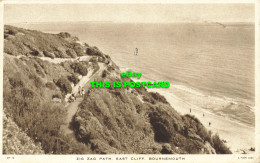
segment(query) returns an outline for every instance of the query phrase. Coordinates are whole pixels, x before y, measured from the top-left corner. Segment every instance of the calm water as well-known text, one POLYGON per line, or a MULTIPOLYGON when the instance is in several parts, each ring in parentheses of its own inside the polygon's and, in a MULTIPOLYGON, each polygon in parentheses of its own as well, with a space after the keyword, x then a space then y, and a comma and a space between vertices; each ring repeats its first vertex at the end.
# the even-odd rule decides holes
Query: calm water
POLYGON ((218 25, 200 24, 125 24, 103 23, 90 23, 88 24, 47 24, 24 26, 28 28, 57 33, 61 31, 67 31, 74 35, 78 36, 82 40, 93 46, 96 46, 105 53, 109 54, 116 63, 122 68, 128 68, 138 72, 142 72, 142 79, 153 81, 169 81, 172 88, 176 85, 180 85, 191 92, 199 92, 206 96, 218 97, 230 100, 243 105, 254 106, 254 24, 231 24, 224 28, 218 25), (134 55, 135 48, 138 48, 138 56, 134 55))

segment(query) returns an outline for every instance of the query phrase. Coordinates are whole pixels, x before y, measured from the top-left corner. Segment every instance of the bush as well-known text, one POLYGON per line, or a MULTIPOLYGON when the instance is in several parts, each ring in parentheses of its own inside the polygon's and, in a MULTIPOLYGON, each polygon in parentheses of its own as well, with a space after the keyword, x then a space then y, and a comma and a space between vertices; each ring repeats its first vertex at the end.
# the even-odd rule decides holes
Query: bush
POLYGON ((74 74, 73 74, 67 78, 76 85, 80 80, 79 81, 78 75, 74 74))
POLYGON ((83 64, 79 62, 80 63, 77 62, 72 64, 71 65, 72 70, 73 69, 75 73, 78 73, 82 75, 82 76, 86 76, 88 72, 87 67, 83 65, 83 64))
POLYGON ((44 154, 44 151, 41 150, 41 145, 39 144, 35 144, 33 140, 29 137, 28 138, 27 134, 22 131, 12 120, 12 119, 4 114, 3 117, 3 154, 44 154))
POLYGON ((53 98, 57 98, 62 99, 62 98, 61 94, 55 94, 52 96, 52 100, 53 98))
POLYGON ((62 92, 67 93, 71 93, 72 92, 72 88, 70 83, 68 79, 63 77, 64 78, 60 78, 57 82, 57 84, 56 82, 57 86, 59 86, 62 92))
POLYGON ((150 95, 156 100, 160 102, 168 104, 168 103, 165 97, 156 92, 150 92, 150 95))
POLYGON ((232 153, 228 147, 226 147, 226 146, 222 141, 217 134, 216 134, 212 136, 212 145, 214 149, 215 149, 217 154, 232 154, 232 153))
POLYGON ((155 100, 150 97, 146 95, 144 95, 142 99, 143 99, 143 101, 153 104, 157 103, 155 101, 155 100))
POLYGON ((46 85, 46 87, 52 90, 55 90, 56 89, 56 85, 52 82, 48 82, 44 85, 46 85))
POLYGON ((24 83, 21 79, 21 75, 17 73, 13 76, 15 77, 10 77, 9 80, 11 86, 14 87, 23 87, 24 85, 24 83))
POLYGON ((63 38, 70 38, 72 36, 67 32, 61 32, 57 35, 63 38))
POLYGON ((97 56, 103 56, 103 53, 96 47, 89 47, 86 49, 86 53, 90 55, 97 56))
POLYGON ((21 94, 23 98, 33 98, 34 94, 34 92, 30 89, 26 88, 22 88, 20 91, 20 95, 21 94))
POLYGON ((43 73, 43 69, 39 64, 35 63, 34 65, 36 73, 40 75, 40 76, 44 78, 45 76, 44 71, 43 73))
POLYGON ((29 53, 34 56, 38 56, 39 55, 39 51, 35 50, 34 50, 31 52, 29 53))
POLYGON ((9 29, 8 34, 13 35, 15 35, 19 32, 15 29, 9 29))
POLYGON ((74 58, 78 57, 77 56, 76 52, 72 49, 68 49, 67 51, 66 49, 66 54, 71 57, 74 58))
POLYGON ((54 59, 55 57, 55 55, 54 54, 47 51, 43 51, 43 54, 47 57, 54 59))
POLYGON ((65 51, 63 49, 59 48, 60 49, 56 49, 54 52, 54 55, 58 58, 65 58, 69 57, 67 56, 65 51))
POLYGON ((7 39, 9 35, 8 34, 4 34, 4 39, 7 39))
POLYGON ((73 48, 77 55, 80 56, 84 56, 85 54, 83 49, 81 45, 77 43, 75 43, 74 46, 74 48, 73 48))
POLYGON ((109 55, 105 55, 105 56, 107 59, 111 59, 109 55))
POLYGON ((36 74, 32 74, 28 77, 32 80, 33 80, 34 85, 38 88, 45 86, 44 85, 44 83, 40 77, 39 78, 36 74))
POLYGON ((108 71, 104 70, 102 73, 102 78, 104 78, 110 73, 108 71))

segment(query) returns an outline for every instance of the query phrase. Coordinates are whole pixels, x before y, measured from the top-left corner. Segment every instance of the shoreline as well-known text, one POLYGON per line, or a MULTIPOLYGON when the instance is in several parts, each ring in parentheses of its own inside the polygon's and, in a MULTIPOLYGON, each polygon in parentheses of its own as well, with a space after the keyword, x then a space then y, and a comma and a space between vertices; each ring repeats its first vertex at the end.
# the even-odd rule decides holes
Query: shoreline
MULTIPOLYGON (((253 125, 246 124, 236 119, 232 119, 226 115, 219 115, 213 112, 214 110, 203 108, 194 104, 189 102, 189 100, 180 99, 181 95, 175 92, 180 91, 184 91, 180 88, 172 86, 171 92, 161 88, 146 89, 150 92, 157 92, 164 96, 173 108, 182 115, 189 114, 196 116, 200 121, 206 128, 207 130, 211 130, 213 134, 219 134, 220 138, 226 141, 226 145, 231 149, 232 153, 239 154, 243 153, 245 150, 248 154, 254 152, 248 150, 252 147, 255 147, 254 140, 255 142, 254 132, 255 134, 255 126, 253 125), (209 126, 209 122, 212 124, 209 126), (203 118, 203 114, 205 115, 203 118), (190 111, 191 108, 191 113, 190 111)), ((145 81, 146 78, 140 79, 130 78, 134 81, 145 81)), ((212 102, 212 107, 217 107, 216 103, 212 102)), ((190 96, 197 96, 191 93, 190 93, 190 96)), ((227 99, 220 99, 225 101, 227 99)), ((197 100, 199 99, 194 99, 197 100)))
POLYGON ((242 150, 248 151, 249 148, 254 147, 254 132, 255 128, 232 120, 226 117, 220 116, 213 113, 204 109, 198 107, 187 102, 182 100, 173 94, 162 90, 158 90, 153 89, 153 90, 148 89, 148 91, 153 92, 151 91, 157 92, 164 96, 173 108, 182 115, 189 114, 196 116, 200 121, 207 129, 207 130, 211 130, 215 135, 215 133, 219 134, 220 138, 225 140, 227 141, 226 145, 231 149, 232 153, 241 153, 241 149, 242 150), (209 127, 209 123, 210 121, 211 125, 209 127), (191 109, 192 107, 191 112, 190 111, 190 107, 191 109), (205 115, 203 118, 203 114, 205 115))

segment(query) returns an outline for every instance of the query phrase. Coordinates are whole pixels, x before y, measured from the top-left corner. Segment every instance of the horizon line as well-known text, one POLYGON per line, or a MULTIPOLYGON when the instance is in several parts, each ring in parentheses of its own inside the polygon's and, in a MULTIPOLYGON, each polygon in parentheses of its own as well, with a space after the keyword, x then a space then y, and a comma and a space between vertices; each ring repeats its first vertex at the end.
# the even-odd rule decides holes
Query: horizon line
POLYGON ((187 21, 169 22, 129 22, 111 21, 48 21, 50 22, 47 21, 43 22, 20 22, 8 23, 4 23, 4 25, 21 24, 44 24, 61 23, 67 23, 65 24, 74 23, 106 23, 129 24, 162 24, 174 24, 178 23, 197 24, 208 24, 221 23, 225 24, 226 22, 227 24, 234 23, 243 23, 252 24, 256 22, 254 21, 211 21, 213 22, 207 21, 200 21, 196 22, 192 21, 187 21))

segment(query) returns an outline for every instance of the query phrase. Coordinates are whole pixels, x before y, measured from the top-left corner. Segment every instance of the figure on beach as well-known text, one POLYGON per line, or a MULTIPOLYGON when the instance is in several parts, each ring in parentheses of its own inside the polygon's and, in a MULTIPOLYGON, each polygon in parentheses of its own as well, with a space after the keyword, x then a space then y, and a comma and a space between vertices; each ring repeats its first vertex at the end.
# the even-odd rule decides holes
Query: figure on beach
POLYGON ((138 53, 138 48, 136 48, 135 51, 135 55, 139 54, 138 53))
POLYGON ((209 122, 209 126, 211 126, 211 122, 209 122))
POLYGON ((203 118, 205 116, 203 112, 203 118))
POLYGON ((190 109, 190 114, 191 112, 191 107, 190 109))

